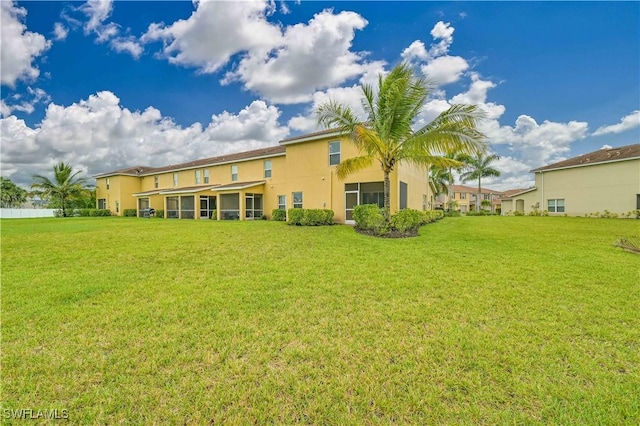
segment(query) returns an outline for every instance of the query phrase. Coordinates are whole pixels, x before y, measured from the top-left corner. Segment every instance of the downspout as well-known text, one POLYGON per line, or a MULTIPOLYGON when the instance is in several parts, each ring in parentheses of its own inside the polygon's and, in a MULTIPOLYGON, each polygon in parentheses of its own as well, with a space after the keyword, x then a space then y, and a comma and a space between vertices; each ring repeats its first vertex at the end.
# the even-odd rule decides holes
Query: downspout
POLYGON ((541 210, 545 211, 544 196, 544 172, 540 171, 541 177, 541 200, 540 207, 541 205, 541 210))

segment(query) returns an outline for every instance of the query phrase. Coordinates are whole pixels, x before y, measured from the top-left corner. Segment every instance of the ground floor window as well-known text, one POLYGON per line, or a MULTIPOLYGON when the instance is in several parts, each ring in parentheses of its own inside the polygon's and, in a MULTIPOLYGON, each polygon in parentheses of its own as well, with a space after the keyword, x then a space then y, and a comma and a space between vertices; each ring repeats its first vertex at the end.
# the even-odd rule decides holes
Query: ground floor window
POLYGON ((106 209, 106 199, 98 199, 98 209, 106 209))
POLYGON ((171 197, 167 197, 166 200, 166 217, 169 218, 179 218, 179 197, 175 196, 171 197))
POLYGON ((286 195, 278 195, 278 209, 285 210, 286 210, 287 207, 286 202, 286 195))
POLYGON ((408 184, 403 182, 400 182, 400 209, 406 209, 408 205, 408 184))
POLYGON ((245 218, 248 219, 261 218, 263 214, 262 194, 251 194, 247 193, 245 196, 245 218))
POLYGON ((115 201, 115 207, 116 213, 119 213, 120 209, 119 205, 119 201, 115 201))
POLYGON ((293 208, 303 208, 303 193, 301 192, 293 192, 292 194, 293 204, 293 208))
POLYGON ((143 217, 148 216, 149 202, 149 198, 141 198, 139 199, 138 200, 138 217, 143 217))
POLYGON ((238 220, 240 217, 240 207, 239 192, 234 194, 220 194, 220 216, 222 220, 238 220))
POLYGON ((565 200, 563 199, 549 199, 548 202, 548 211, 551 213, 561 213, 565 212, 565 200))

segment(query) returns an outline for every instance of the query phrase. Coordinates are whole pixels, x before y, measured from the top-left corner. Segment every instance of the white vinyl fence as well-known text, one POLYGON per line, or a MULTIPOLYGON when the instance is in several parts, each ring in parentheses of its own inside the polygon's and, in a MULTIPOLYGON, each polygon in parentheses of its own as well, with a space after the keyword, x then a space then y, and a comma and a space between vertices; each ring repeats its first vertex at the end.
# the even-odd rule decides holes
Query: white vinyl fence
POLYGON ((54 213, 56 209, 24 209, 6 208, 2 208, 0 211, 0 218, 6 219, 13 218, 35 218, 50 217, 54 217, 54 213))

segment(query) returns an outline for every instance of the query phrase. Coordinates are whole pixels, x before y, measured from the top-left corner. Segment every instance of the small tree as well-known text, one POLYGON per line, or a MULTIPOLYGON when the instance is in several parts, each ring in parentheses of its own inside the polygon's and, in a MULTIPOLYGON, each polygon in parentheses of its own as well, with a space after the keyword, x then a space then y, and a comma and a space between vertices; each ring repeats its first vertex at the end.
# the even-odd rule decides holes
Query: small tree
POLYGON ((85 188, 86 178, 78 177, 79 171, 73 172, 72 167, 62 162, 53 167, 54 175, 53 181, 44 176, 38 175, 33 176, 34 183, 30 187, 35 190, 34 193, 44 198, 52 198, 60 202, 63 217, 67 217, 67 207, 70 201, 85 196, 87 189, 85 188))
POLYGON ((1 197, 1 207, 16 207, 26 202, 27 192, 26 190, 18 186, 9 179, 7 179, 0 177, 1 189, 0 195, 1 197))

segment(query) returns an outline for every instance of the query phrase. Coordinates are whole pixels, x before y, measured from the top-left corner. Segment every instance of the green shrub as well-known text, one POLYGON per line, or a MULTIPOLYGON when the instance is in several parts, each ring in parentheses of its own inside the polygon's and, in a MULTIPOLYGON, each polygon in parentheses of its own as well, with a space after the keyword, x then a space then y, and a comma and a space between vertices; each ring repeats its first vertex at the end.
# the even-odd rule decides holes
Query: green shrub
POLYGON ((481 211, 470 211, 465 214, 468 216, 488 216, 493 215, 493 213, 483 210, 479 210, 481 211))
POLYGON ((290 225, 298 225, 298 226, 302 224, 303 213, 303 209, 299 208, 292 208, 288 210, 288 222, 286 222, 290 225))
POLYGON ((288 225, 309 226, 313 226, 332 225, 333 223, 334 214, 333 210, 325 209, 303 209, 293 208, 288 211, 289 220, 288 218, 288 225))
POLYGON ((512 214, 514 214, 514 216, 524 216, 524 212, 520 211, 516 211, 512 214))
POLYGON ((123 216, 128 217, 136 217, 137 215, 137 210, 135 209, 124 209, 123 212, 123 216))
POLYGON ((210 219, 213 220, 217 220, 217 210, 215 209, 211 211, 211 214, 210 219))
POLYGON ((451 210, 453 211, 448 211, 444 212, 444 215, 447 217, 459 217, 461 216, 461 212, 456 210, 451 210))
POLYGON ((385 231, 388 231, 383 212, 383 210, 375 204, 364 204, 354 207, 353 216, 357 228, 366 231, 370 231, 379 235, 385 231))
POLYGON ((423 223, 424 214, 420 211, 413 209, 402 209, 392 216, 391 221, 392 228, 400 233, 410 235, 415 234, 423 223))
POLYGON ((273 209, 272 212, 272 220, 275 221, 285 221, 286 219, 286 210, 282 209, 273 209))
POLYGON ((153 217, 158 218, 164 218, 164 210, 156 210, 155 212, 155 216, 153 217))

